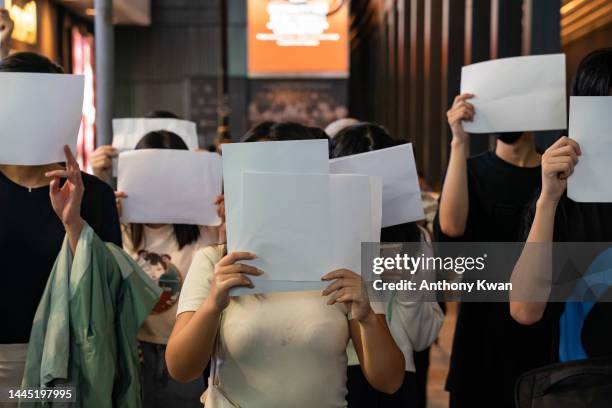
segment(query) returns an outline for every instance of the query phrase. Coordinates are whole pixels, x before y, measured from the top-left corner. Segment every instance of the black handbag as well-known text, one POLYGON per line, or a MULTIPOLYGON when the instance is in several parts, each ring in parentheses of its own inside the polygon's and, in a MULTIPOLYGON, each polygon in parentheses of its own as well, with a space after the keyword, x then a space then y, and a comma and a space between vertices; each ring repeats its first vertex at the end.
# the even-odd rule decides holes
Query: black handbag
POLYGON ((516 408, 612 408, 612 356, 602 357, 555 364, 535 369, 521 375, 517 382, 515 392, 516 408))

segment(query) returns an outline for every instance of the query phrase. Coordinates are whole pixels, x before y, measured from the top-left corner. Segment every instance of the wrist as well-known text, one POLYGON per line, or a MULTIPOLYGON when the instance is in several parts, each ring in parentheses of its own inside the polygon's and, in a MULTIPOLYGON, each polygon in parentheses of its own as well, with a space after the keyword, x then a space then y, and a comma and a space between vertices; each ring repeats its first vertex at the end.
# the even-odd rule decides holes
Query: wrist
POLYGON ((368 325, 376 321, 377 321, 376 315, 371 307, 368 302, 367 310, 368 309, 367 313, 365 313, 363 317, 358 318, 359 323, 363 325, 368 325))
POLYGON ((551 197, 545 194, 541 194, 537 201, 536 202, 536 210, 556 210, 560 197, 551 197))
POLYGON ((64 221, 63 224, 66 231, 76 231, 76 230, 80 231, 83 227, 85 223, 85 221, 80 217, 78 217, 77 219, 64 221))
POLYGON ((215 301, 212 296, 208 296, 204 302, 202 306, 203 310, 208 314, 210 314, 214 316, 220 316, 224 309, 224 308, 215 301))

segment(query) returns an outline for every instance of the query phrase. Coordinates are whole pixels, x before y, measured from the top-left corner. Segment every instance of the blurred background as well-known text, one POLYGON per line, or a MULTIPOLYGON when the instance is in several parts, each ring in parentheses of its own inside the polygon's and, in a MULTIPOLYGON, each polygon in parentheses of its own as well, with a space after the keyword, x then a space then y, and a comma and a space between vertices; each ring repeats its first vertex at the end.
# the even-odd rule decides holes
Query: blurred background
MULTIPOLYGON (((522 55, 564 52, 567 56, 568 81, 580 60, 588 51, 612 44, 612 0, 182 0, 4 0, 16 25, 12 42, 14 50, 33 50, 44 54, 61 63, 70 72, 86 74, 87 88, 80 152, 83 162, 96 144, 108 142, 112 136, 110 121, 113 117, 137 117, 155 109, 169 110, 198 124, 201 148, 206 148, 220 137, 236 140, 253 124, 263 120, 293 120, 322 127, 338 118, 349 116, 384 124, 395 138, 413 141, 418 164, 430 185, 439 186, 447 159, 449 134, 445 119, 447 107, 458 92, 462 65, 490 59, 522 55)), ((488 148, 488 138, 473 138, 473 153, 488 148)))

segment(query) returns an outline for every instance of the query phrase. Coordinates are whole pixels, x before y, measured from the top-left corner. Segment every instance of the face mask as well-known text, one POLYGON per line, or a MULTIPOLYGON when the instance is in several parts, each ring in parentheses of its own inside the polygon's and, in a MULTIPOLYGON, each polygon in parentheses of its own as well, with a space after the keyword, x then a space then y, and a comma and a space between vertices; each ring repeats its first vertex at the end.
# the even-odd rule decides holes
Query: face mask
POLYGON ((507 133, 503 133, 496 135, 498 139, 504 143, 509 144, 513 144, 524 134, 521 132, 505 132, 507 133))

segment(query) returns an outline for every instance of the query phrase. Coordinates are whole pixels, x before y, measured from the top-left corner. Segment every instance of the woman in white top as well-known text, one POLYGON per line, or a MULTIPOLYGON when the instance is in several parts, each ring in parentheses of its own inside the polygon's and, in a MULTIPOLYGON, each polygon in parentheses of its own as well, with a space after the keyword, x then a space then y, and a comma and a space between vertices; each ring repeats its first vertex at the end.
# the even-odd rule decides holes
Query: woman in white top
MULTIPOLYGON (((171 405, 175 408, 190 408, 200 407, 199 397, 206 386, 205 376, 201 376, 187 384, 180 384, 170 378, 165 367, 165 351, 168 340, 176 319, 177 304, 182 286, 195 254, 199 250, 207 246, 219 244, 219 228, 207 226, 162 224, 122 224, 123 248, 163 290, 160 299, 139 330, 138 336, 142 358, 143 408, 164 408, 171 405)), ((187 150, 187 146, 180 136, 168 131, 155 131, 144 135, 134 149, 170 149, 187 150)), ((119 211, 121 200, 129 196, 122 192, 116 192, 119 211)), ((97 155, 105 154, 106 150, 102 146, 97 155)), ((100 167, 95 167, 96 173, 101 171, 100 167)), ((93 163, 102 163, 100 159, 93 163)))
MULTIPOLYGON (((321 407, 346 407, 346 348, 349 338, 353 341, 366 378, 377 389, 386 393, 394 393, 402 384, 404 373, 404 357, 391 336, 384 317, 373 312, 359 275, 347 270, 329 272, 321 278, 331 284, 323 291, 276 293, 230 297, 228 292, 235 287, 253 287, 250 277, 260 275, 261 271, 240 262, 255 258, 254 254, 239 252, 226 254, 226 246, 216 246, 198 252, 185 282, 179 303, 177 320, 167 348, 166 360, 171 376, 180 381, 189 381, 200 376, 211 357, 216 366, 205 402, 207 408, 232 407, 321 407)), ((288 134, 284 136, 283 124, 277 124, 264 138, 271 141, 294 137, 295 123, 287 126, 288 134)))

